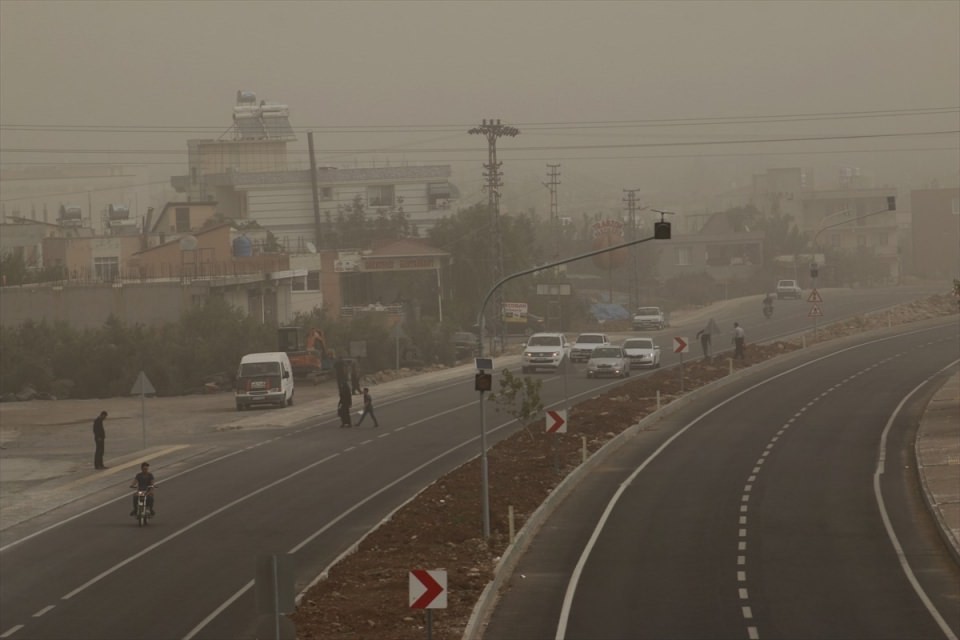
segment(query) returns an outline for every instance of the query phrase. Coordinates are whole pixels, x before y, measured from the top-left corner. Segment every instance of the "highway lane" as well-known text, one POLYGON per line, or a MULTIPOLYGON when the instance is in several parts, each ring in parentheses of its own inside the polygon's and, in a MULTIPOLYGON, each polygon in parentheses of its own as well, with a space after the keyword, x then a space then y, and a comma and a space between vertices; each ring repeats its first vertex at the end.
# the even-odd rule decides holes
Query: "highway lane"
POLYGON ((640 433, 575 491, 558 509, 520 564, 484 636, 490 638, 951 638, 960 633, 960 573, 920 501, 908 454, 917 414, 925 403, 923 387, 900 406, 901 400, 941 368, 960 357, 957 325, 954 317, 933 328, 899 330, 895 336, 840 350, 791 371, 809 357, 804 353, 760 368, 724 389, 707 392, 657 427, 640 433), (885 432, 886 466, 873 487, 880 445, 885 432), (902 548, 908 569, 901 566, 897 548, 902 548))
MULTIPOLYGON (((384 428, 341 431, 331 415, 294 428, 220 434, 195 456, 163 471, 158 498, 159 518, 145 531, 132 528, 126 514, 129 498, 123 478, 101 506, 56 529, 7 550, 2 557, 4 578, 0 587, 0 633, 19 638, 129 638, 134 629, 141 638, 250 638, 255 621, 253 594, 249 587, 257 554, 295 552, 298 585, 303 586, 373 526, 426 485, 478 453, 478 407, 469 376, 431 389, 377 403, 384 428), (151 604, 146 607, 132 606, 134 600, 151 604)), ((618 382, 587 381, 576 372, 566 376, 545 375, 544 398, 551 406, 593 394, 618 382)), ((488 430, 491 444, 517 427, 504 415, 488 411, 488 430)), ((728 310, 732 318, 746 313, 752 304, 733 302, 728 310)), ((668 329, 661 333, 667 362, 671 358, 668 329)), ((786 332, 791 313, 776 316, 786 332)), ((775 325, 770 321, 762 329, 773 332, 775 325)), ((798 327, 806 320, 795 313, 798 327)), ((751 339, 760 339, 760 326, 751 339)))

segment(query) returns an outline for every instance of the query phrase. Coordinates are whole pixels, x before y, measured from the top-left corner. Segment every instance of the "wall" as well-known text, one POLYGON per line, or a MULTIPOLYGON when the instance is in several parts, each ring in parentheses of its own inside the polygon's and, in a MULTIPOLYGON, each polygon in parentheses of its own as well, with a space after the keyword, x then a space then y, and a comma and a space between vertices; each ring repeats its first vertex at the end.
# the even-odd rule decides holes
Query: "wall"
POLYGON ((960 189, 956 188, 919 190, 911 192, 913 268, 915 275, 931 278, 960 278, 960 189))
POLYGON ((141 324, 151 326, 178 321, 183 313, 197 305, 202 305, 211 294, 221 295, 226 301, 246 314, 261 319, 260 306, 267 308, 267 321, 285 325, 292 320, 289 279, 266 282, 262 280, 237 280, 230 282, 195 281, 186 285, 176 282, 74 285, 60 286, 0 287, 0 326, 16 326, 28 321, 52 323, 63 322, 76 329, 96 328, 102 326, 111 313, 126 325, 141 324), (257 307, 251 308, 251 297, 255 300, 257 307))

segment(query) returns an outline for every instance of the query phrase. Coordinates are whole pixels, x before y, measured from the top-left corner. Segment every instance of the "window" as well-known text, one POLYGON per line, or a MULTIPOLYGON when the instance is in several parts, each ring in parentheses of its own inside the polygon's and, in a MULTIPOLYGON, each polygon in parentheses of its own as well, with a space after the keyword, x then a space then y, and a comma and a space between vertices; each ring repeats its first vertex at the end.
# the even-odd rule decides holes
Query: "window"
POLYGON ((380 186, 367 186, 367 205, 373 207, 390 207, 394 205, 394 185, 382 185, 380 186))
POLYGON ((119 258, 115 257, 96 257, 94 260, 95 277, 103 281, 113 281, 119 277, 119 258))
POLYGON ((428 210, 437 210, 450 209, 451 191, 449 183, 432 183, 427 185, 428 210))
POLYGON ((175 224, 175 230, 178 232, 190 232, 190 211, 189 207, 177 207, 175 210, 175 215, 176 219, 175 224))
POLYGON ((320 271, 316 270, 312 271, 308 271, 305 276, 297 276, 292 279, 292 291, 320 291, 320 271))
POLYGON ((692 264, 691 259, 691 247, 676 247, 676 257, 677 259, 676 264, 680 266, 688 266, 692 264))
POLYGON ((191 183, 195 186, 198 182, 198 168, 194 167, 190 169, 191 175, 191 183))
POLYGON ((320 198, 323 200, 333 200, 333 187, 322 187, 320 190, 320 198))

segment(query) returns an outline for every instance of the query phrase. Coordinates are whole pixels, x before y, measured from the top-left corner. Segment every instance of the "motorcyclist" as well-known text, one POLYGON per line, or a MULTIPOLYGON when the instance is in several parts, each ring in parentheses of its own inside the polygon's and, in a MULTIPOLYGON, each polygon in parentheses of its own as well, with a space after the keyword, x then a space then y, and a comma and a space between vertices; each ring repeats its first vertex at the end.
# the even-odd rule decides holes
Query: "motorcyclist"
POLYGON ((768 292, 763 299, 763 312, 765 316, 769 318, 773 312, 774 300, 774 296, 768 292))
MULTIPOLYGON (((151 517, 155 515, 154 508, 154 497, 153 493, 154 481, 154 476, 149 470, 150 464, 144 461, 141 465, 141 471, 135 477, 130 487, 147 492, 146 501, 146 506, 151 517)), ((135 516, 137 507, 137 495, 135 492, 132 497, 132 507, 131 516, 135 516)))

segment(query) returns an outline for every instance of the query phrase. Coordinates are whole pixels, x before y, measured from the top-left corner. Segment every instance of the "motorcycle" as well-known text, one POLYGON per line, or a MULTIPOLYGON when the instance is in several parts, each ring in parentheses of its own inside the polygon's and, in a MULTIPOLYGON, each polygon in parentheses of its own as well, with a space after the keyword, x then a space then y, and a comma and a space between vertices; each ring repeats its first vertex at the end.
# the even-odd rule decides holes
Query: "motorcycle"
POLYGON ((773 305, 771 304, 769 305, 764 305, 763 308, 763 314, 768 321, 772 316, 773 314, 773 305))
POLYGON ((147 500, 150 493, 157 485, 151 485, 145 490, 137 490, 136 495, 136 505, 134 511, 134 517, 136 517, 139 527, 146 526, 150 517, 152 517, 151 510, 147 505, 147 500))

